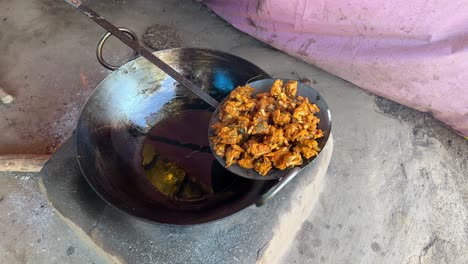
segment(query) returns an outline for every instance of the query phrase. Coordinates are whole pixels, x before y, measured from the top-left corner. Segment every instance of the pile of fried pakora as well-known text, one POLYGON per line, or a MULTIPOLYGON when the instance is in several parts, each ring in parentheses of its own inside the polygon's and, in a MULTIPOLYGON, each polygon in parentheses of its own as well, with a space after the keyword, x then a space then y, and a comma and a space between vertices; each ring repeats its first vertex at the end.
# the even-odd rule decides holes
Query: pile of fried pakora
POLYGON ((236 163, 247 169, 254 169, 264 176, 274 167, 280 170, 303 164, 303 158, 308 159, 317 155, 320 150, 316 139, 323 137, 323 132, 316 127, 320 120, 315 115, 319 110, 315 104, 311 104, 308 99, 301 96, 296 96, 297 88, 297 81, 291 80, 284 84, 282 80, 276 80, 272 86, 270 92, 261 93, 252 98, 253 88, 248 85, 238 87, 230 93, 229 98, 220 106, 219 121, 212 126, 214 136, 210 138, 213 144, 216 155, 226 159, 226 168, 236 163))

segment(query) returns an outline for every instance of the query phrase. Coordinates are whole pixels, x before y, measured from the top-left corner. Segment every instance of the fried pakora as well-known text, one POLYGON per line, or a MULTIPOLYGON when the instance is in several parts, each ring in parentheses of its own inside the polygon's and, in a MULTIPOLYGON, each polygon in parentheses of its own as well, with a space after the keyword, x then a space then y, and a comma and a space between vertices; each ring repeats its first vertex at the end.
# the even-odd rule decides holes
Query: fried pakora
POLYGON ((304 159, 309 159, 317 155, 320 149, 316 140, 323 137, 323 131, 317 128, 320 120, 315 114, 320 111, 316 105, 309 102, 308 98, 297 96, 297 81, 290 80, 284 84, 282 80, 276 80, 273 84, 270 91, 252 96, 254 89, 247 84, 234 89, 220 108, 219 119, 212 127, 215 136, 210 138, 213 144, 216 155, 226 159, 226 167, 237 164, 246 169, 253 169, 264 176, 273 168, 281 170, 302 165, 304 159))

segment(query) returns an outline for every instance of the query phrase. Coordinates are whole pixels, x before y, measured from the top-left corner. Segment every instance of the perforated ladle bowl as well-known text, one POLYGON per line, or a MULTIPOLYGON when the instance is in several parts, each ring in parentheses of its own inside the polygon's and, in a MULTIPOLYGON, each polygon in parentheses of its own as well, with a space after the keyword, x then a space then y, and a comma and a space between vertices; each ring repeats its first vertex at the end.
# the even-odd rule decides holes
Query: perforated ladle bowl
MULTIPOLYGON (((303 168, 311 164, 320 153, 318 155, 310 159, 305 159, 302 165, 284 170, 272 169, 267 175, 263 176, 254 170, 243 168, 237 164, 232 165, 226 168, 231 172, 242 177, 257 180, 271 180, 280 179, 280 181, 275 185, 256 202, 257 207, 264 204, 284 187, 292 180, 296 177, 303 168)), ((322 130, 324 135, 323 137, 317 140, 319 148, 323 149, 329 137, 331 130, 331 115, 327 104, 321 95, 313 88, 301 82, 298 82, 297 93, 298 96, 302 96, 309 99, 309 102, 316 104, 321 111, 315 115, 321 120, 319 121, 318 128, 322 130)), ((249 85, 255 89, 254 94, 269 92, 275 79, 265 79, 249 83, 249 85)), ((217 107, 210 121, 210 127, 208 130, 208 134, 209 138, 213 137, 214 133, 211 127, 214 124, 219 121, 219 111, 220 107, 217 107)), ((214 155, 219 163, 226 167, 226 160, 215 154, 214 147, 212 142, 210 139, 210 146, 214 155)), ((285 84, 289 79, 283 79, 285 84)))

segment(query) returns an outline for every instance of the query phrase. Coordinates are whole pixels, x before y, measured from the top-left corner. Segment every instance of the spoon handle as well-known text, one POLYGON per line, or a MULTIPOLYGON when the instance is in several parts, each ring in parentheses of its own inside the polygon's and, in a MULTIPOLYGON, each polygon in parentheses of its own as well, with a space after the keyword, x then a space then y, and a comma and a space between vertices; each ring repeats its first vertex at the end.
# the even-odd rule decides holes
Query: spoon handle
POLYGON ((175 80, 181 84, 197 96, 216 109, 220 103, 203 90, 181 75, 174 69, 151 53, 149 50, 139 44, 139 42, 134 40, 108 21, 79 0, 64 0, 68 3, 83 13, 100 26, 106 30, 143 57, 150 61, 152 63, 175 80))

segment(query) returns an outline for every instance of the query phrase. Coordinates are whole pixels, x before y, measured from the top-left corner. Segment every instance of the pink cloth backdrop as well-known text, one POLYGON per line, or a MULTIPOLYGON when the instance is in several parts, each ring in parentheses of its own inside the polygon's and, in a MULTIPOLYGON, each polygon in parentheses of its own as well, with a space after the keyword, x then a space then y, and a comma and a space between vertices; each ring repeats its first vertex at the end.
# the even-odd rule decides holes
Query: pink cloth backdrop
POLYGON ((431 113, 437 118, 464 135, 468 135, 468 0, 396 0, 392 1, 376 0, 339 0, 335 1, 317 0, 204 0, 210 8, 237 28, 246 33, 292 55, 317 66, 374 93, 418 110, 431 113))

